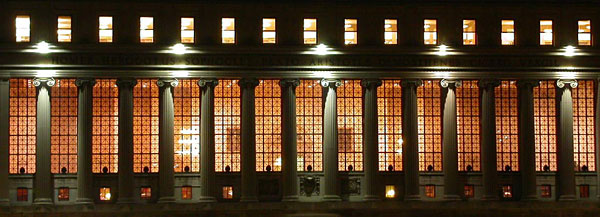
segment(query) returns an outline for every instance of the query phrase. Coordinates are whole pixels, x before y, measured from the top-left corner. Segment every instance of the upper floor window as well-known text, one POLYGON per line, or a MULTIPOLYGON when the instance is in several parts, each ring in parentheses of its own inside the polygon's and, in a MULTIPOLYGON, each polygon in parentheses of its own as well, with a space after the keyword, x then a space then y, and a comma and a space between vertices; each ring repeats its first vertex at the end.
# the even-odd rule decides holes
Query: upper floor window
POLYGON ((551 20, 540 20, 540 45, 553 45, 553 21, 551 20))
POLYGON ((476 45, 476 20, 463 20, 463 45, 476 45))
POLYGON ((263 35, 262 33, 263 39, 263 44, 275 44, 276 42, 276 19, 274 18, 263 18, 263 35))
POLYGON ((514 20, 502 20, 501 23, 501 44, 504 45, 514 45, 515 43, 515 24, 514 20))
POLYGON ((235 42, 235 18, 222 18, 222 43, 225 44, 234 44, 235 42))
POLYGON ((384 22, 384 43, 387 44, 397 44, 397 20, 395 19, 385 19, 384 22))
POLYGON ((15 20, 16 32, 16 42, 30 42, 30 16, 26 15, 18 15, 15 20))
POLYGON ((140 17, 140 42, 143 43, 152 43, 154 42, 153 27, 153 17, 140 17))
POLYGON ((311 18, 305 18, 303 27, 304 31, 303 35, 304 39, 304 44, 317 44, 317 19, 311 18))
POLYGON ((71 16, 59 16, 58 18, 57 31, 57 41, 60 42, 71 42, 72 36, 72 32, 71 28, 72 28, 71 20, 71 16))
POLYGON ((578 23, 578 45, 585 46, 590 46, 592 45, 591 38, 591 21, 589 20, 579 20, 578 23))
POLYGON ((111 16, 100 16, 99 19, 99 42, 104 43, 112 43, 113 41, 113 17, 111 16))
POLYGON ((181 20, 181 43, 194 43, 194 38, 195 40, 194 33, 194 18, 188 17, 182 17, 181 20))
POLYGON ((427 45, 436 45, 437 43, 437 20, 433 19, 425 19, 424 22, 424 44, 427 45))
POLYGON ((357 44, 357 19, 345 19, 345 23, 344 28, 345 31, 344 36, 344 42, 346 45, 351 44, 357 44))

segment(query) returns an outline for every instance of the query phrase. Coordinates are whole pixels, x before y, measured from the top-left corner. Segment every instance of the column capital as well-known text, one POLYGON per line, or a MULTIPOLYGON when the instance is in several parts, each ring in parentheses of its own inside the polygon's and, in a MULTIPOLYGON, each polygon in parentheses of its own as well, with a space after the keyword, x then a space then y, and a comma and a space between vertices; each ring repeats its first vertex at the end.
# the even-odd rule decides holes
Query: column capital
POLYGON ((43 85, 44 86, 51 87, 55 85, 55 79, 53 78, 34 78, 33 80, 33 84, 35 87, 39 87, 43 85))
POLYGON ((341 80, 337 79, 322 79, 320 82, 320 84, 324 87, 331 87, 336 88, 341 86, 342 84, 341 80))
POLYGON ((129 79, 119 79, 116 81, 116 85, 119 87, 123 87, 132 88, 136 85, 137 85, 137 81, 136 79, 132 79, 128 78, 129 79))
POLYGON ((255 78, 243 78, 239 80, 238 85, 243 88, 254 88, 259 85, 259 80, 255 78))
POLYGON ((568 87, 573 88, 574 88, 578 87, 578 83, 576 79, 558 79, 556 82, 556 86, 559 88, 564 88, 568 83, 568 87))
POLYGON ((286 87, 291 86, 295 88, 296 87, 300 85, 301 81, 298 79, 281 79, 279 83, 281 87, 286 87))
POLYGON ((382 85, 382 81, 379 79, 363 79, 361 82, 361 86, 367 88, 376 88, 382 85))
POLYGON ((421 79, 404 79, 402 80, 401 80, 400 84, 403 88, 406 87, 417 87, 422 85, 423 83, 421 79))
POLYGON ((218 80, 216 79, 201 79, 197 81, 198 86, 203 87, 211 86, 209 87, 216 87, 218 84, 218 80))
POLYGON ((527 79, 525 80, 518 80, 516 83, 517 87, 520 88, 525 87, 529 87, 533 88, 534 87, 539 86, 540 82, 539 80, 533 80, 527 79))
POLYGON ((176 78, 162 78, 157 80, 157 86, 160 87, 174 87, 178 86, 179 82, 176 78))
POLYGON ((462 85, 462 81, 461 80, 443 79, 440 82, 441 87, 446 88, 453 88, 460 87, 462 85))
POLYGON ((78 78, 77 80, 76 78, 75 85, 78 87, 83 87, 84 85, 95 86, 96 82, 97 81, 93 78, 78 78))
POLYGON ((478 86, 483 89, 492 89, 492 90, 496 87, 497 87, 501 84, 500 80, 496 79, 482 79, 478 81, 478 86))

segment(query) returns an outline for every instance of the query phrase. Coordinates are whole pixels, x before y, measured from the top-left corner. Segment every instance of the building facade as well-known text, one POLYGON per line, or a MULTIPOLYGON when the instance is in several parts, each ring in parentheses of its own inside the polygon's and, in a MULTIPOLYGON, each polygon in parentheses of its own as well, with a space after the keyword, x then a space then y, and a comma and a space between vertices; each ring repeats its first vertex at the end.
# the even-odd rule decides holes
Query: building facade
MULTIPOLYGON (((128 205, 138 210, 164 208, 149 215, 181 209, 184 214, 219 213, 234 215, 257 210, 235 207, 246 202, 259 202, 254 209, 274 209, 273 213, 256 213, 265 217, 287 214, 285 202, 296 204, 290 213, 307 211, 356 216, 377 211, 381 216, 394 215, 397 209, 430 209, 433 203, 441 210, 474 209, 471 205, 521 207, 524 200, 552 216, 574 209, 583 216, 597 214, 598 186, 598 123, 600 56, 598 1, 383 1, 246 2, 242 1, 114 2, 92 1, 3 1, 0 5, 0 147, 0 204, 10 206, 0 214, 38 213, 27 208, 40 205, 55 213, 81 212, 81 205, 111 209, 128 205), (458 205, 436 204, 435 201, 467 201, 458 205), (176 204, 179 208, 165 208, 164 204, 176 204), (202 211, 189 207, 204 206, 202 211), (359 214, 348 213, 355 208, 359 214)), ((495 213, 492 208, 474 213, 495 213)), ((422 212, 440 216, 434 209, 422 212)))

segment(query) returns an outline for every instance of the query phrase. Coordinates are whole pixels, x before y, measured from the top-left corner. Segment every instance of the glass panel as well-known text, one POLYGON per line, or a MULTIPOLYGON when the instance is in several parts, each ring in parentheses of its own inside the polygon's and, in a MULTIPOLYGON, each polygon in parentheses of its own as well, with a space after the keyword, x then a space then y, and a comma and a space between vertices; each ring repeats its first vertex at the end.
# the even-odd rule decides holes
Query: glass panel
POLYGON ((338 130, 338 171, 363 171, 363 158, 362 119, 362 88, 360 80, 343 80, 342 86, 338 87, 336 92, 337 96, 338 130))
POLYGON ((260 80, 260 84, 255 88, 255 112, 256 148, 256 171, 262 172, 281 171, 281 97, 281 88, 278 84, 279 80, 260 80))
POLYGON ((51 173, 77 173, 77 125, 78 103, 78 90, 76 85, 75 87, 75 79, 59 79, 51 89, 51 173))
POLYGON ((159 171, 159 92, 156 79, 138 79, 137 84, 133 89, 133 148, 133 171, 136 173, 155 173, 159 171))
POLYGON ((589 20, 579 20, 578 23, 578 44, 582 46, 590 46, 592 45, 591 36, 591 21, 589 20))
POLYGON ((552 20, 541 20, 540 23, 540 45, 553 45, 553 27, 552 20))
POLYGON ((318 80, 302 80, 300 85, 296 89, 296 108, 297 130, 297 166, 298 171, 322 171, 322 159, 323 137, 323 96, 322 87, 318 80))
POLYGON ((417 99, 418 117, 419 167, 420 171, 442 171, 442 147, 441 102, 441 88, 439 84, 439 80, 424 80, 424 85, 417 88, 417 99))
POLYGON ((58 17, 57 36, 57 41, 60 42, 71 42, 71 17, 69 16, 60 16, 58 17))
POLYGON ((174 165, 175 172, 200 172, 200 114, 201 92, 200 88, 197 84, 198 80, 194 79, 189 80, 179 80, 178 86, 173 89, 174 111, 174 165))
POLYGON ((572 89, 573 103, 573 122, 574 126, 573 130, 574 138, 574 149, 575 171, 596 171, 595 164, 595 117, 595 103, 594 80, 578 80, 578 87, 572 89))
POLYGON ((107 201, 111 200, 112 196, 110 190, 111 192, 111 189, 107 187, 101 187, 100 190, 99 197, 101 201, 107 201))
POLYGON ((357 44, 357 19, 345 19, 345 26, 344 24, 345 35, 344 33, 345 44, 357 44))
POLYGON ((397 44, 397 20, 395 19, 385 19, 384 22, 384 31, 385 29, 384 36, 384 43, 387 44, 397 44))
POLYGON ((194 33, 194 18, 186 17, 182 17, 181 20, 181 43, 194 43, 194 38, 195 40, 194 33))
POLYGON ((237 80, 219 80, 219 82, 215 89, 214 109, 215 123, 215 172, 240 172, 240 161, 241 139, 240 135, 241 123, 241 92, 237 80))
POLYGON ((463 20, 463 45, 476 45, 476 20, 463 20))
POLYGON ((541 81, 539 86, 534 88, 534 107, 535 147, 536 169, 538 171, 556 171, 557 167, 556 160, 556 147, 557 143, 556 126, 557 122, 556 117, 557 117, 556 108, 556 88, 554 82, 556 81, 541 81))
POLYGON ((36 101, 37 91, 31 79, 10 79, 10 84, 9 125, 9 172, 12 174, 34 174, 36 171, 36 117, 37 112, 36 101))
POLYGON ((192 187, 190 186, 183 186, 181 189, 181 199, 186 200, 191 200, 193 196, 192 187))
POLYGON ((266 44, 272 44, 276 43, 276 19, 272 18, 264 18, 263 21, 263 43, 266 44))
POLYGON ((317 19, 310 18, 306 18, 305 20, 304 18, 304 26, 303 24, 304 32, 304 44, 317 44, 317 19))
POLYGON ((496 141, 497 163, 497 171, 518 171, 518 124, 518 106, 516 80, 503 80, 499 87, 495 88, 495 95, 496 131, 496 141))
POLYGON ((140 17, 140 42, 143 43, 153 43, 153 17, 140 17))
POLYGON ((400 80, 384 80, 377 93, 378 97, 377 112, 378 110, 378 135, 379 171, 402 171, 402 147, 403 143, 402 134, 402 112, 401 89, 400 80))
POLYGON ((479 91, 478 82, 475 80, 465 80, 460 87, 456 88, 457 114, 458 149, 459 171, 480 171, 480 115, 479 110, 480 106, 479 99, 479 91))
POLYGON ((502 45, 514 45, 515 43, 515 31, 514 20, 502 20, 501 23, 502 32, 501 33, 501 41, 502 45))
POLYGON ((92 171, 95 173, 117 173, 118 169, 118 88, 114 79, 98 79, 96 84, 93 88, 93 113, 92 136, 92 171))
POLYGON ((437 43, 437 20, 433 19, 425 19, 424 22, 424 44, 427 45, 436 45, 437 43))
POLYGON ((222 43, 227 44, 234 44, 235 42, 235 18, 222 18, 222 43))
POLYGON ((104 43, 109 43, 113 42, 113 21, 112 16, 100 16, 99 19, 99 42, 104 43))
POLYGON ((29 42, 30 40, 30 16, 26 15, 18 15, 15 20, 16 32, 16 42, 29 42))

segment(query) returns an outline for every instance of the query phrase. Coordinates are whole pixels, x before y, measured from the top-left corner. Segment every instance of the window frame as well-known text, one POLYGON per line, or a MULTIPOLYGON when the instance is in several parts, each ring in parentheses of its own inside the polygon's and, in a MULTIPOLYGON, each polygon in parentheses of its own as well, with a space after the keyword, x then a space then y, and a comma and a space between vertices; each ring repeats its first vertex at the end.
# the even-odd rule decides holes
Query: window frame
POLYGON ((593 36, 593 30, 592 19, 586 18, 584 19, 578 19, 577 22, 577 46, 586 47, 592 47, 594 43, 593 36), (579 22, 583 22, 582 21, 586 22, 585 21, 589 22, 589 32, 579 32, 579 22), (589 35, 589 45, 583 45, 582 46, 581 41, 579 38, 580 34, 581 36, 582 34, 586 34, 589 35))
POLYGON ((383 27, 384 32, 383 37, 384 45, 390 45, 390 46, 394 45, 398 45, 398 19, 396 18, 384 18, 383 27), (395 21, 396 29, 395 31, 386 31, 386 26, 385 28, 386 22, 387 20, 391 21, 395 21), (387 43, 385 34, 389 32, 393 34, 395 33, 395 38, 393 39, 393 43, 387 43))
POLYGON ((422 31, 423 35, 422 42, 423 40, 423 45, 428 46, 435 46, 439 45, 438 24, 438 19, 436 18, 424 18, 423 20, 422 31), (428 20, 434 20, 435 22, 435 27, 436 25, 435 31, 426 31, 425 28, 425 22, 428 20), (435 43, 431 44, 427 44, 426 41, 425 37, 425 33, 434 33, 435 39, 435 43))
POLYGON ((514 18, 508 18, 504 19, 504 18, 500 20, 500 34, 501 32, 500 39, 500 45, 503 46, 516 46, 517 42, 517 34, 516 22, 514 18), (512 27, 513 27, 513 31, 511 32, 503 32, 502 27, 504 21, 511 21, 513 22, 512 27), (503 34, 512 34, 513 36, 513 43, 511 44, 503 44, 502 35, 503 34))
POLYGON ((462 30, 463 35, 462 40, 463 41, 462 45, 465 46, 477 46, 478 44, 477 25, 477 19, 473 18, 465 18, 463 19, 462 20, 462 30), (466 32, 464 27, 465 23, 465 21, 473 21, 474 23, 474 31, 472 32, 466 32), (465 34, 470 34, 472 33, 474 37, 474 39, 473 37, 474 43, 472 44, 466 44, 465 39, 465 34))
POLYGON ((180 22, 180 43, 185 44, 195 44, 196 42, 196 33, 195 29, 196 25, 196 20, 194 16, 180 16, 179 22, 180 22), (186 31, 191 31, 192 33, 192 42, 184 42, 183 38, 183 32, 186 31), (181 29, 181 28, 185 27, 183 25, 183 19, 191 19, 192 21, 192 29, 181 29))
POLYGON ((32 19, 30 14, 18 14, 14 16, 14 17, 15 43, 31 43, 32 36, 31 32, 32 34, 31 28, 32 30, 32 25, 31 21, 32 19), (19 26, 17 26, 17 19, 19 18, 27 18, 27 19, 29 22, 27 30, 28 32, 28 39, 26 40, 20 40, 19 37, 18 33, 20 29, 25 29, 23 28, 19 28, 19 26))
POLYGON ((544 18, 538 20, 539 33, 538 36, 538 46, 543 47, 553 47, 555 44, 556 39, 555 38, 555 30, 554 32, 555 23, 553 19, 548 19, 544 18), (548 33, 544 32, 541 31, 542 21, 550 21, 551 23, 551 32, 550 32, 552 35, 552 43, 550 44, 542 44, 542 34, 546 34, 548 33))
POLYGON ((315 45, 319 44, 318 38, 319 40, 318 33, 318 18, 314 17, 305 17, 303 18, 302 29, 302 36, 303 44, 306 45, 315 45), (306 43, 306 37, 304 37, 304 33, 305 34, 308 32, 314 32, 315 34, 315 43, 306 43), (315 30, 306 30, 306 28, 304 26, 306 20, 314 20, 315 22, 315 30))
POLYGON ((98 21, 97 26, 98 39, 97 43, 103 44, 108 43, 106 44, 114 43, 115 41, 115 36, 114 32, 115 32, 114 24, 114 20, 115 20, 113 15, 98 15, 97 17, 98 21), (110 24, 110 28, 102 29, 100 25, 101 23, 99 19, 103 17, 109 17, 111 21, 110 24), (100 33, 102 31, 110 31, 110 41, 102 41, 101 37, 102 37, 100 33))
POLYGON ((138 29, 139 29, 138 34, 139 43, 144 44, 153 44, 156 42, 155 37, 154 30, 156 29, 154 28, 155 22, 155 16, 139 16, 138 29), (144 18, 150 18, 152 22, 151 23, 151 29, 143 29, 142 24, 142 19, 144 18), (151 40, 152 41, 145 42, 142 38, 142 32, 146 32, 144 31, 148 31, 152 33, 151 40))
POLYGON ((57 35, 56 42, 59 43, 72 43, 73 39, 73 16, 71 15, 57 15, 57 24, 56 29, 57 35), (64 28, 59 28, 59 19, 62 17, 68 17, 70 22, 70 25, 68 29, 64 28), (59 33, 60 30, 69 30, 69 37, 70 35, 69 41, 60 41, 59 37, 57 36, 61 35, 59 33))
POLYGON ((343 37, 344 45, 347 46, 354 46, 358 45, 358 18, 344 18, 344 24, 343 28, 344 32, 343 37), (346 31, 346 22, 348 21, 352 21, 353 19, 356 23, 356 26, 354 31, 346 31), (354 39, 355 43, 346 43, 347 40, 346 35, 348 33, 354 33, 354 39))
POLYGON ((235 17, 221 17, 221 39, 221 45, 233 45, 237 44, 237 35, 236 26, 237 18, 235 17), (223 21, 226 19, 233 19, 233 30, 224 30, 224 28, 223 21), (233 33, 233 42, 231 43, 225 43, 224 40, 224 33, 227 31, 232 31, 233 33))
POLYGON ((261 22, 262 20, 262 29, 261 33, 262 45, 274 45, 278 44, 277 26, 277 18, 275 17, 262 17, 261 22), (271 20, 272 19, 274 23, 274 27, 273 30, 265 30, 264 22, 267 20, 271 20), (271 42, 265 42, 265 33, 272 33, 270 32, 274 33, 274 39, 273 37, 274 42, 270 43, 271 42))

